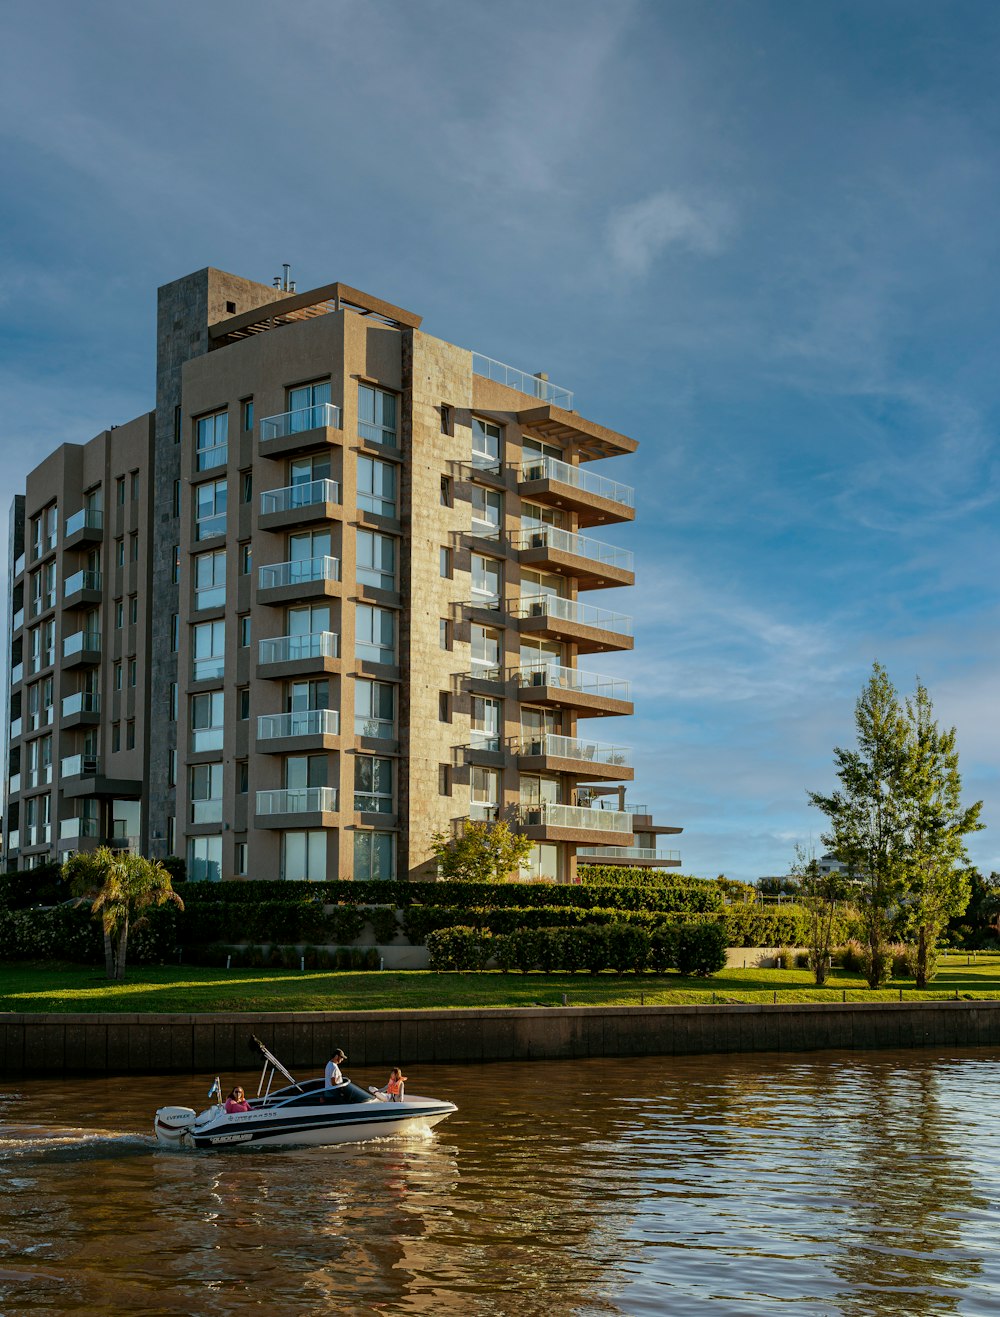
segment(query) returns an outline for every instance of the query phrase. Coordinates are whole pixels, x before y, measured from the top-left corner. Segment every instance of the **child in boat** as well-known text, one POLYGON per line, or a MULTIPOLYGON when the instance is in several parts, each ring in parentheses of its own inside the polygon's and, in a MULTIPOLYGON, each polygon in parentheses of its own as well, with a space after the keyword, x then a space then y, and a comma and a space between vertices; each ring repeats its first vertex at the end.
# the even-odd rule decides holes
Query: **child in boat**
POLYGON ((403 1087, 406 1081, 406 1077, 402 1073, 401 1068, 397 1066, 392 1069, 384 1091, 391 1102, 400 1102, 403 1098, 403 1087))
POLYGON ((242 1112, 246 1112, 250 1110, 249 1104, 245 1099, 244 1089, 240 1086, 236 1086, 231 1092, 225 1103, 225 1109, 227 1113, 242 1112))

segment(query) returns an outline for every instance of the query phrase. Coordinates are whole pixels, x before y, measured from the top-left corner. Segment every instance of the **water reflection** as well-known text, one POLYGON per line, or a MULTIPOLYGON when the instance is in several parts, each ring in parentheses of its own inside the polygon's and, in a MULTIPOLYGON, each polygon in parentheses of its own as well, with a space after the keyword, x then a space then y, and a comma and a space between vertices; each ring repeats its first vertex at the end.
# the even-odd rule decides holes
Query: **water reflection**
POLYGON ((317 1150, 246 1150, 184 1155, 157 1150, 147 1135, 153 1108, 163 1100, 198 1102, 207 1084, 193 1080, 25 1081, 0 1096, 0 1312, 238 1313, 267 1306, 291 1313, 573 1314, 758 1313, 782 1304, 798 1313, 918 1315, 1000 1310, 1000 1283, 991 1230, 1000 1181, 1000 1143, 990 1120, 1000 1082, 994 1054, 894 1054, 700 1058, 427 1068, 419 1087, 457 1101, 461 1110, 430 1137, 317 1150))

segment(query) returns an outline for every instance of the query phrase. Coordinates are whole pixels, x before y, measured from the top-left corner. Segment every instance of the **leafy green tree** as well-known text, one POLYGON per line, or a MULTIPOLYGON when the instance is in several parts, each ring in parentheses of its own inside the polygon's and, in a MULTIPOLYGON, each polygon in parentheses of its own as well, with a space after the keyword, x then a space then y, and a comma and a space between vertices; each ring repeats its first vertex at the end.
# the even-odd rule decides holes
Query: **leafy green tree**
POLYGON ((815 856, 808 856, 802 847, 796 847, 796 860, 790 871, 796 883, 797 902, 806 912, 807 943, 811 966, 816 984, 823 987, 829 974, 829 964, 836 936, 836 918, 838 907, 844 904, 849 886, 840 872, 823 873, 815 856))
POLYGON ((908 737, 902 784, 907 841, 906 892, 904 903, 904 929, 914 945, 915 987, 924 988, 936 972, 936 943, 948 920, 966 910, 971 892, 964 836, 981 829, 982 801, 965 808, 961 802, 961 786, 955 728, 941 730, 934 717, 933 705, 927 689, 918 681, 914 696, 906 701, 908 737))
POLYGON ((461 836, 451 837, 440 831, 432 835, 431 846, 438 863, 440 876, 445 879, 500 883, 508 880, 512 874, 517 874, 529 856, 533 845, 530 839, 514 832, 505 819, 493 821, 467 820, 461 836))
MULTIPOLYGON (((108 847, 102 847, 92 852, 77 852, 68 857, 62 867, 62 874, 78 904, 95 899, 105 882, 108 865, 114 854, 108 847)), ((115 958, 110 925, 103 920, 103 933, 106 973, 108 978, 115 978, 115 958)))
POLYGON ((831 828, 821 839, 847 867, 863 932, 866 954, 865 974, 870 987, 880 987, 891 975, 891 958, 888 949, 892 924, 907 889, 906 818, 901 792, 908 738, 907 719, 886 671, 877 661, 855 707, 857 749, 834 748, 834 758, 840 787, 831 794, 808 792, 810 803, 827 815, 831 828))
POLYGON ((105 845, 88 856, 79 855, 66 862, 73 865, 70 880, 79 885, 81 897, 92 897, 92 914, 100 917, 104 934, 107 977, 120 980, 124 977, 129 930, 142 922, 148 910, 171 902, 183 909, 183 900, 173 890, 169 874, 161 863, 132 853, 115 851, 105 845))

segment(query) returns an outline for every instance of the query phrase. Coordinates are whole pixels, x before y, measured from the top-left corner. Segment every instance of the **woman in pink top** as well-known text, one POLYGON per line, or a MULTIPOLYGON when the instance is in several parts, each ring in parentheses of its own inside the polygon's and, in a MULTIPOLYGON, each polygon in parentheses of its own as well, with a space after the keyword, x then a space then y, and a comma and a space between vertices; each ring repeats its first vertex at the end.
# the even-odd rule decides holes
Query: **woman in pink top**
POLYGON ((242 1112, 246 1112, 250 1110, 249 1104, 245 1098, 244 1089, 238 1085, 232 1091, 226 1100, 225 1105, 226 1113, 242 1112))

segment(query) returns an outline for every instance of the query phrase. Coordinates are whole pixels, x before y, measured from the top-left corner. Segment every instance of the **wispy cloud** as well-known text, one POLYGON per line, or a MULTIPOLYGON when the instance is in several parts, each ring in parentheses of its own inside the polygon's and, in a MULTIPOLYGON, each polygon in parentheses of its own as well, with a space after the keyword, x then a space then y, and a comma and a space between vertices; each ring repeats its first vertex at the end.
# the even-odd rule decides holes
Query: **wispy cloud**
POLYGON ((732 228, 733 214, 729 204, 718 200, 693 201, 668 187, 644 199, 622 207, 613 213, 608 225, 608 246, 611 258, 618 273, 631 276, 645 275, 660 255, 670 248, 700 255, 713 255, 721 250, 732 228))

